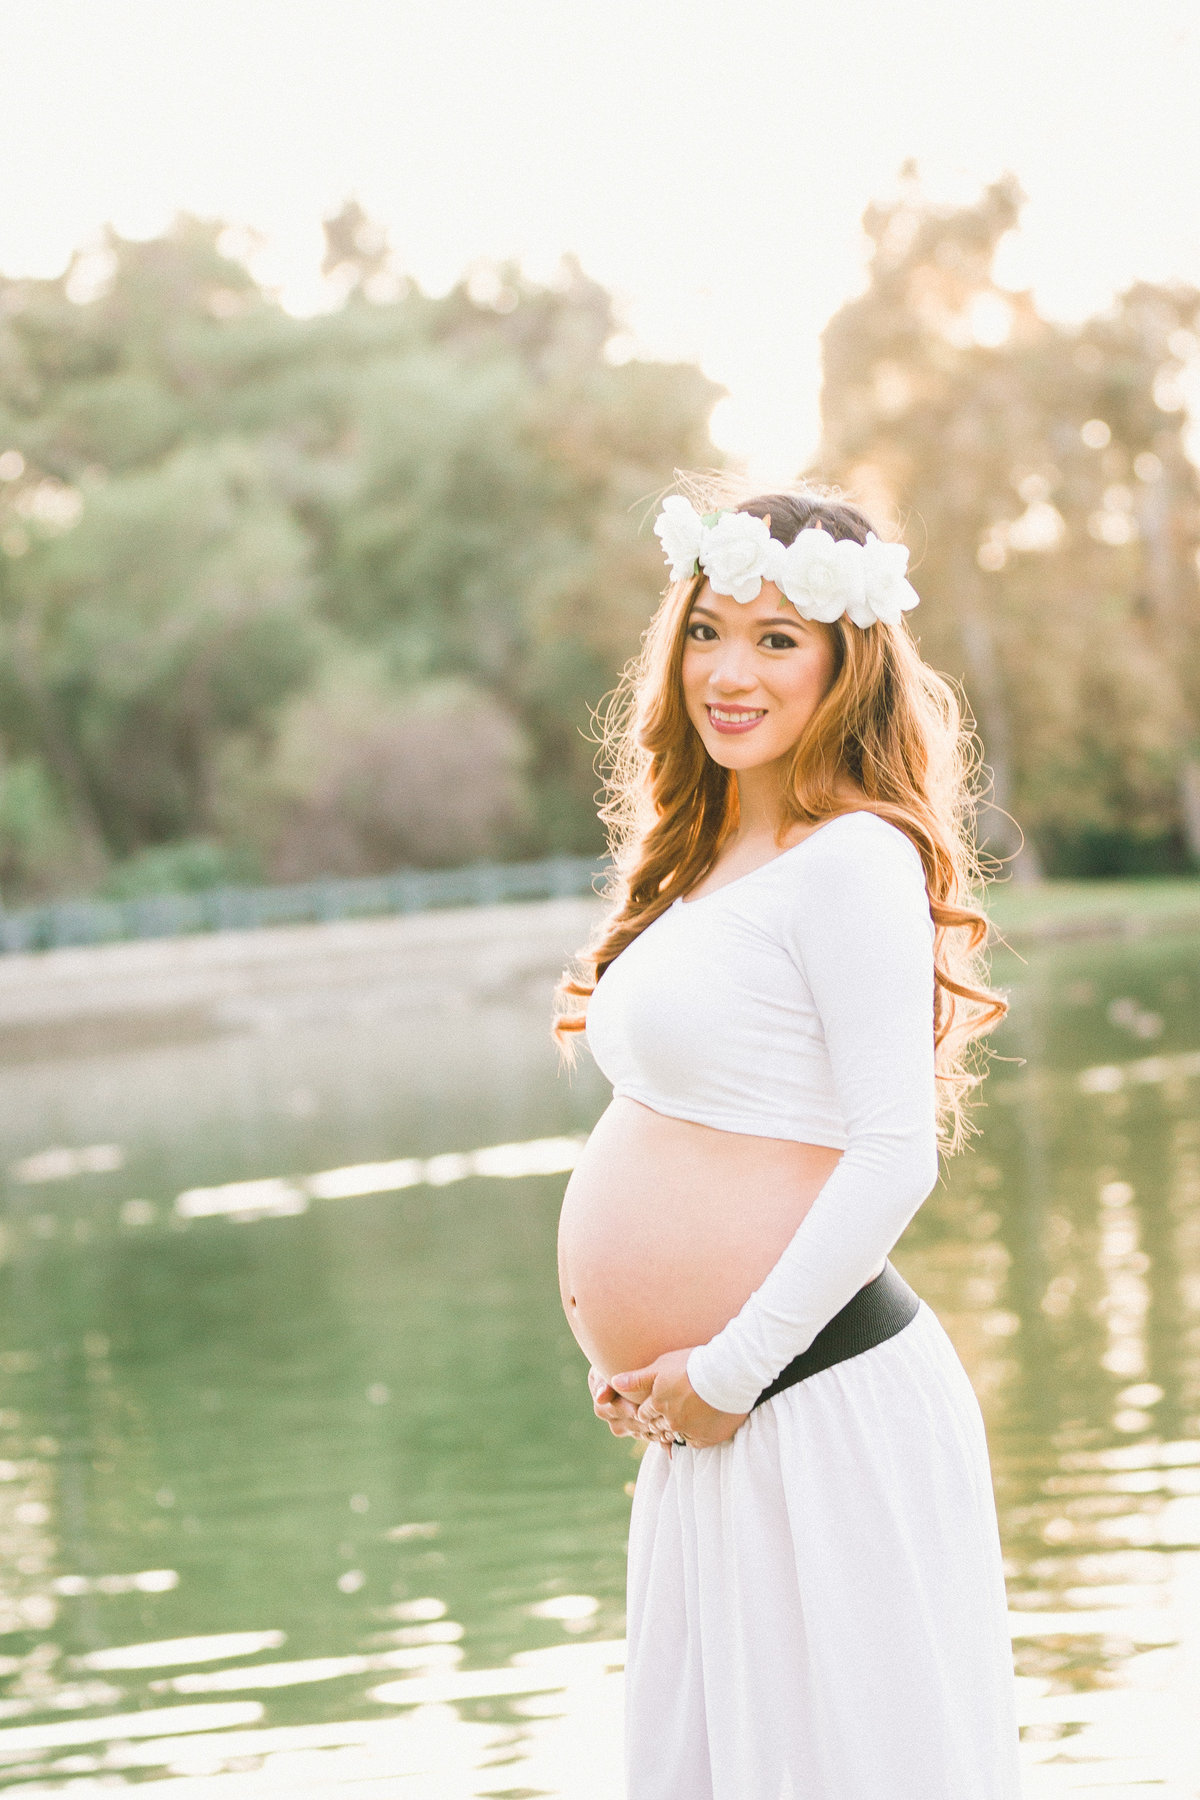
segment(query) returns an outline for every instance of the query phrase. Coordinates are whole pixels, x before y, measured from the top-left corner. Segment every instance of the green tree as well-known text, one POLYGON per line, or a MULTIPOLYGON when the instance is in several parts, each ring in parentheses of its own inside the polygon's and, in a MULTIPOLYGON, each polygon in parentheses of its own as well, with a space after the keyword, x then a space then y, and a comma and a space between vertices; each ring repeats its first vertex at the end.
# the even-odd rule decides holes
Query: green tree
POLYGON ((1014 856, 1019 840, 1006 815, 1015 815, 1027 837, 1015 873, 1052 869, 1096 873, 1200 857, 1200 826, 1193 798, 1200 738, 1200 610, 1194 553, 1200 540, 1200 488, 1184 449, 1178 371, 1195 350, 1200 296, 1195 290, 1135 286, 1108 314, 1073 329, 1040 318, 1030 295, 1003 289, 993 271, 997 245, 1018 220, 1021 197, 1011 178, 993 185, 973 207, 937 207, 925 200, 910 169, 893 204, 870 208, 864 222, 873 247, 868 289, 836 314, 825 332, 822 469, 906 529, 924 603, 917 618, 926 655, 965 683, 992 770, 994 809, 984 815, 990 849, 1014 856))
POLYGON ((114 234, 55 281, 0 281, 0 751, 9 800, 0 799, 0 855, 10 894, 95 882, 110 863, 153 854, 152 871, 213 866, 210 840, 268 872, 382 861, 598 847, 587 717, 636 645, 662 578, 646 510, 676 468, 715 460, 705 424, 718 390, 690 366, 614 360, 612 300, 571 263, 550 284, 531 283, 513 268, 479 269, 443 298, 430 297, 398 275, 383 236, 353 201, 327 224, 326 269, 341 302, 314 319, 292 319, 231 254, 220 224, 183 218, 159 240, 134 244, 114 234), (345 798, 371 768, 376 798, 467 781, 449 746, 456 729, 466 734, 479 806, 457 806, 458 836, 445 833, 446 807, 393 803, 398 828, 345 798), (335 719, 341 787, 304 752, 335 719), (358 822, 334 844, 328 819, 340 793, 358 822))
POLYGON ((203 826, 208 768, 213 750, 224 734, 260 732, 279 700, 310 672, 313 649, 305 572, 306 545, 288 510, 273 496, 252 456, 239 445, 185 446, 154 467, 102 482, 85 495, 42 481, 33 488, 27 509, 59 507, 59 522, 30 518, 28 549, 8 562, 0 612, 5 735, 14 752, 37 757, 57 780, 78 837, 81 872, 95 874, 97 862, 193 832, 203 826))

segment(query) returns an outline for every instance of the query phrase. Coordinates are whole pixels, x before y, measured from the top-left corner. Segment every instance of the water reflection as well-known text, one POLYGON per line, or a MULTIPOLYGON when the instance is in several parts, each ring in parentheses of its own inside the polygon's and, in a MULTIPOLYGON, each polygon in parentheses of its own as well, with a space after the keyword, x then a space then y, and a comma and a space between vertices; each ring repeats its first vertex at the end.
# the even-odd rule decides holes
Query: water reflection
MULTIPOLYGON (((541 992, 474 1005, 441 992, 430 1000, 291 1022, 171 1046, 10 1064, 0 1071, 0 1160, 9 1172, 0 1275, 0 1787, 87 1795, 155 1778, 177 1799, 316 1794, 377 1780, 396 1796, 618 1796, 623 1549, 634 1454, 591 1420, 582 1364, 558 1311, 552 1243, 564 1174, 604 1097, 592 1074, 556 1080, 541 992)), ((1015 996, 977 1142, 919 1214, 897 1259, 950 1329, 985 1405, 1001 1503, 1030 1799, 1133 1791, 1192 1796, 1200 1779, 1194 1719, 1200 1676, 1200 941, 1047 950, 998 971, 1015 996)))

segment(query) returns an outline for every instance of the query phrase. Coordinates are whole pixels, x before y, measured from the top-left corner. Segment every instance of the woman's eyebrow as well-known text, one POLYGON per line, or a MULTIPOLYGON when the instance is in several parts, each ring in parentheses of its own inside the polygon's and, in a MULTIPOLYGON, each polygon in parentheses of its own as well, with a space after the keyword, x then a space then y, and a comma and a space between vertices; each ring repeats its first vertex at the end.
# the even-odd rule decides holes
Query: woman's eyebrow
MULTIPOLYGON (((764 628, 780 625, 794 629, 800 621, 796 615, 789 616, 777 615, 755 622, 760 628, 764 628)), ((702 604, 698 604, 692 608, 690 617, 704 616, 719 621, 720 616, 716 612, 702 604)))

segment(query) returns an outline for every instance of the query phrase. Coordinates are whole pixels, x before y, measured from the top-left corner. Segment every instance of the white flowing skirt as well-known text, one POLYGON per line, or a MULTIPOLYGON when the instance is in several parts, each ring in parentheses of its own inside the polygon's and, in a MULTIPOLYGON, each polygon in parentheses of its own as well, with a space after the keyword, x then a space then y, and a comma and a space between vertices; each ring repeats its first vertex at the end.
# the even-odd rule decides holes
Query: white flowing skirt
POLYGON ((1019 1800, 1013 1672, 995 1509, 983 1422, 970 1382, 936 1315, 923 1303, 912 1322, 885 1343, 794 1385, 757 1408, 731 1441, 710 1449, 647 1450, 636 1485, 630 1536, 626 1690, 627 1800, 1019 1800))

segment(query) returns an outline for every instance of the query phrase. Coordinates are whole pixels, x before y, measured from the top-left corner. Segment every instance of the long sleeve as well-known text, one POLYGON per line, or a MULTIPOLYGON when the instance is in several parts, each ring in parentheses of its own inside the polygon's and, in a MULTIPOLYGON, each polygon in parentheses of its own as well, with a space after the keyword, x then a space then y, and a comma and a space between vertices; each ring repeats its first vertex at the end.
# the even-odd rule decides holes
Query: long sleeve
POLYGON ((763 1389, 877 1271, 936 1180, 932 930, 922 867, 914 848, 897 830, 883 829, 864 834, 831 832, 823 843, 814 842, 800 872, 789 949, 810 987, 823 1032, 832 1077, 846 1126, 847 1148, 774 1268, 725 1328, 688 1358, 688 1379, 701 1398, 723 1412, 748 1412, 763 1389))

